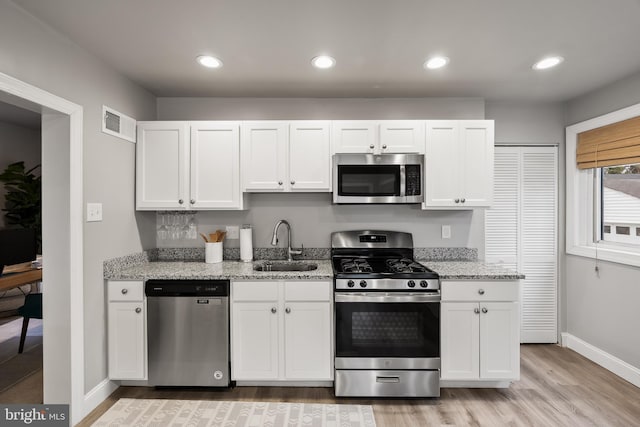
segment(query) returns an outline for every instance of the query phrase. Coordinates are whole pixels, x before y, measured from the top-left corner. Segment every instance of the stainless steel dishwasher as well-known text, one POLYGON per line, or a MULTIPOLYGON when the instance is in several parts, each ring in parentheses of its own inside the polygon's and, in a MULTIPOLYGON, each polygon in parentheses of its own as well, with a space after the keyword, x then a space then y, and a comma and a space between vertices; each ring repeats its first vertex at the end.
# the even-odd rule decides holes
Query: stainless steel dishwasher
POLYGON ((189 386, 228 387, 230 383, 229 338, 229 289, 230 285, 228 280, 150 280, 146 282, 145 291, 147 298, 148 362, 148 384, 155 386, 189 386))

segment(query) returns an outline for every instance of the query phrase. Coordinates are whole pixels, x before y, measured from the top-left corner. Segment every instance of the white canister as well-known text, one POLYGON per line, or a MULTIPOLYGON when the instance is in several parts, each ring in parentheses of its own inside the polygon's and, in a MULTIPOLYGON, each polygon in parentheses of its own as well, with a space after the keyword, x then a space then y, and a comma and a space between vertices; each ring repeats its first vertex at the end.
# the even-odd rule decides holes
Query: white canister
POLYGON ((206 242, 205 245, 205 263, 219 263, 223 261, 223 242, 206 242))
POLYGON ((240 257, 241 261, 246 262, 251 262, 253 259, 252 231, 251 226, 245 223, 240 230, 240 257))

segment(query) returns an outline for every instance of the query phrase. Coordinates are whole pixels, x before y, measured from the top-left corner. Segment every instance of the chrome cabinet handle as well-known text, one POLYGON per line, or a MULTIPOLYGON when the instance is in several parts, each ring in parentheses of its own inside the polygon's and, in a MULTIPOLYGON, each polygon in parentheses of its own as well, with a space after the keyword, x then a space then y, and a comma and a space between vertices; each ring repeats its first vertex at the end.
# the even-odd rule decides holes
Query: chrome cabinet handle
POLYGON ((295 180, 291 180, 291 185, 295 185, 295 180))
POLYGON ((190 202, 191 204, 195 204, 196 203, 195 199, 191 199, 190 202))
POLYGON ((374 149, 374 145, 372 143, 369 147, 370 149, 374 149))
POLYGON ((183 199, 179 199, 178 202, 181 206, 184 202, 184 200, 183 199))
POLYGON ((280 186, 283 185, 283 181, 278 181, 278 185, 280 186))
POLYGON ((287 314, 291 313, 291 308, 287 307, 285 310, 285 311, 287 314))
POLYGON ((475 314, 479 314, 479 310, 480 311, 477 307, 475 309, 474 307, 474 312, 475 314))
POLYGON ((483 307, 482 309, 482 313, 487 313, 488 312, 487 308, 483 307))
POLYGON ((385 145, 384 143, 382 146, 383 149, 386 149, 387 147, 386 143, 385 145))
POLYGON ((141 311, 142 311, 140 307, 137 307, 135 310, 136 313, 141 313, 141 311))
POLYGON ((123 294, 124 295, 128 293, 128 289, 124 288, 121 290, 122 295, 123 294))
POLYGON ((480 295, 484 295, 485 293, 484 289, 479 289, 478 292, 480 295))
POLYGON ((273 314, 277 313, 277 310, 274 306, 273 308, 272 306, 271 311, 273 314))
POLYGON ((460 201, 460 199, 455 199, 454 201, 455 203, 459 203, 460 201))

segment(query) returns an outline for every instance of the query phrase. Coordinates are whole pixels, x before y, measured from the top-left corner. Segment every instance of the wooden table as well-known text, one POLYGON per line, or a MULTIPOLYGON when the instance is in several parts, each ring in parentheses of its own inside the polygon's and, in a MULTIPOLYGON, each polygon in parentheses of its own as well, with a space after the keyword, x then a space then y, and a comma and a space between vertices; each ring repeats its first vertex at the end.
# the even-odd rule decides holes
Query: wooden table
POLYGON ((42 281, 42 269, 37 269, 28 267, 30 268, 17 271, 5 270, 2 276, 0 276, 0 291, 4 291, 25 285, 42 281))

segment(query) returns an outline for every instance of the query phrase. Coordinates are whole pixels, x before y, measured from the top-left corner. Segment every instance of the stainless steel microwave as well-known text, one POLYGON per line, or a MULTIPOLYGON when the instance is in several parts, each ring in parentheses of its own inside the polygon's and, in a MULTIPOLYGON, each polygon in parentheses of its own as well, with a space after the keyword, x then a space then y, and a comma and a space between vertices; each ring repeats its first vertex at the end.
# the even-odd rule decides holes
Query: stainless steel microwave
POLYGON ((338 204, 385 203, 420 203, 424 200, 422 180, 423 180, 424 156, 416 154, 384 154, 380 155, 368 154, 335 154, 333 160, 333 202, 338 204))

